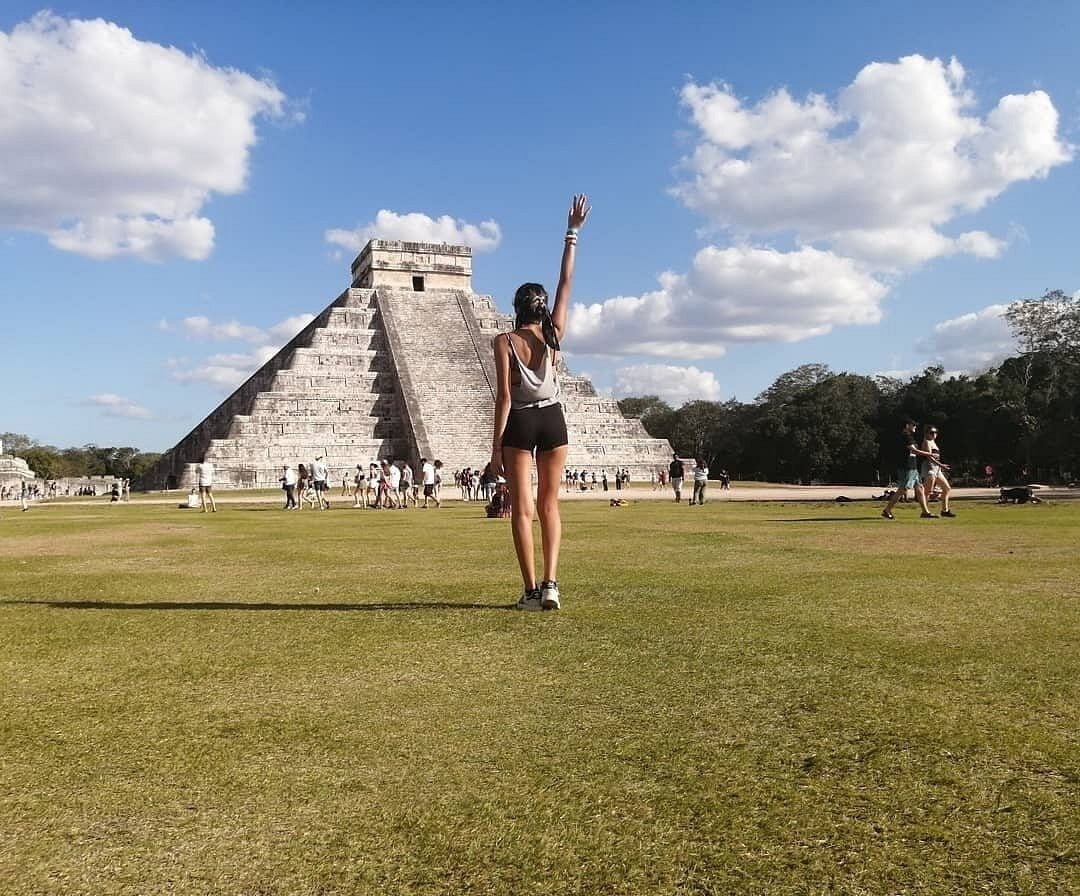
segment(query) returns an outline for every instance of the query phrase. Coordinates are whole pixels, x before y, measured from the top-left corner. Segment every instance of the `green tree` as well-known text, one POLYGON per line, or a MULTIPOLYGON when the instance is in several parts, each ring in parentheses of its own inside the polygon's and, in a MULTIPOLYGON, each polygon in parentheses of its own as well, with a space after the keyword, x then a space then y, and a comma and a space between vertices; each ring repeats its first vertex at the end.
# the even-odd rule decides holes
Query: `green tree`
POLYGON ((44 479, 54 479, 63 475, 63 463, 61 455, 54 447, 36 445, 20 451, 18 456, 22 457, 33 471, 40 477, 44 479))
POLYGON ((0 441, 3 445, 3 453, 21 456, 22 451, 35 445, 37 443, 24 434, 9 432, 0 433, 0 441))
POLYGON ((713 458, 712 446, 717 440, 718 434, 723 422, 723 407, 717 402, 699 400, 686 403, 674 413, 673 430, 669 438, 675 451, 682 456, 704 459, 707 465, 711 465, 713 458))
POLYGON ((1006 411, 1019 431, 1023 466, 1035 477, 1044 472, 1057 478, 1065 466, 1075 475, 1080 412, 1077 407, 1076 387, 1080 377, 1080 302, 1059 290, 1051 290, 1038 299, 1024 299, 1011 304, 1004 315, 1021 346, 1020 355, 1001 364, 1001 408, 1006 411))
POLYGON ((802 365, 777 377, 773 384, 758 396, 757 401, 761 403, 776 405, 781 405, 793 400, 801 393, 824 381, 834 375, 827 365, 816 363, 802 365))
POLYGON ((640 418, 644 424, 651 415, 658 413, 670 413, 672 409, 669 404, 655 395, 649 395, 638 397, 627 397, 617 401, 620 412, 626 417, 640 418))
POLYGON ((151 471, 160 459, 162 454, 153 452, 143 453, 139 452, 131 461, 129 478, 136 480, 140 479, 151 471))

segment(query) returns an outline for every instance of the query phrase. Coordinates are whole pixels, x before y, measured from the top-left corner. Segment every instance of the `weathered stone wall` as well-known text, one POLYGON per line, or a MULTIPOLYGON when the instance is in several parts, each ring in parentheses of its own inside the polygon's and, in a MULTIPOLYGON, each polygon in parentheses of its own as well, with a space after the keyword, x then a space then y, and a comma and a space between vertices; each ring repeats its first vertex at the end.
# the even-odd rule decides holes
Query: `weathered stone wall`
POLYGON ((467 293, 451 290, 429 290, 422 293, 379 287, 376 299, 385 324, 408 418, 416 435, 416 452, 433 460, 440 459, 448 470, 484 464, 489 456, 493 416, 493 389, 482 361, 482 354, 469 327, 472 314, 467 293))
POLYGON ((0 487, 20 489, 23 482, 34 482, 37 478, 36 473, 31 469, 25 459, 12 455, 0 455, 0 487))
POLYGON ((353 287, 364 288, 382 286, 413 291, 415 278, 421 278, 424 289, 456 289, 471 293, 472 255, 471 248, 462 246, 383 240, 371 240, 352 264, 353 287))
POLYGON ((223 487, 276 487, 283 463, 308 463, 322 453, 335 473, 371 459, 398 455, 403 449, 406 434, 394 423, 401 418, 395 403, 396 378, 385 354, 385 338, 374 310, 371 290, 348 289, 171 450, 138 485, 146 489, 191 487, 196 476, 195 466, 206 458, 215 464, 215 480, 223 487))

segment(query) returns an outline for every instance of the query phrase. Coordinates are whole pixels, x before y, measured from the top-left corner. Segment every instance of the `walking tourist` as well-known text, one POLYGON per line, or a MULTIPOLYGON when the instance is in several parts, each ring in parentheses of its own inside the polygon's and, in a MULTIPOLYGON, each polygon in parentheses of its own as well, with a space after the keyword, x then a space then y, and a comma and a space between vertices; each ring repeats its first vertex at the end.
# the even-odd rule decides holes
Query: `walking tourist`
POLYGON ((949 467, 940 462, 940 453, 936 439, 939 431, 936 427, 927 425, 924 429, 924 437, 921 449, 929 456, 924 456, 920 471, 923 482, 923 491, 928 503, 932 500, 936 489, 940 489, 941 499, 941 517, 952 518, 957 515, 950 509, 950 501, 951 487, 945 474, 949 467))
POLYGON ((410 492, 409 497, 414 508, 419 506, 419 494, 420 484, 410 463, 406 462, 403 472, 405 477, 402 477, 408 481, 410 492))
POLYGON ((216 503, 212 491, 214 476, 214 468, 211 462, 205 460, 199 465, 198 472, 198 483, 201 507, 203 512, 208 512, 208 503, 211 512, 216 512, 216 503))
POLYGON ((353 507, 360 507, 364 492, 364 488, 366 481, 366 476, 362 465, 357 463, 353 479, 353 492, 354 502, 353 507))
POLYGON ((421 465, 424 501, 423 508, 427 509, 429 499, 434 501, 436 508, 441 506, 439 499, 436 492, 436 472, 434 464, 430 462, 425 458, 421 458, 421 465))
POLYGON ((283 510, 297 509, 296 493, 297 473, 287 463, 283 468, 283 473, 281 478, 282 486, 287 496, 283 510))
POLYGON ((298 463, 298 474, 297 489, 299 509, 303 510, 305 501, 311 506, 315 505, 316 501, 311 474, 304 463, 298 463))
POLYGON ((327 496, 329 488, 329 470, 324 462, 324 458, 321 454, 315 460, 312 466, 311 471, 313 485, 320 510, 330 508, 330 503, 327 496))
POLYGON ((684 476, 684 466, 677 454, 674 454, 668 470, 670 483, 674 493, 674 499, 676 503, 681 503, 681 492, 684 476))
POLYGON ((589 214, 586 195, 574 195, 569 213, 554 308, 548 310, 548 296, 542 284, 524 283, 514 295, 515 326, 512 333, 498 335, 492 342, 498 381, 491 461, 493 472, 504 468, 512 501, 511 525, 516 553, 524 587, 516 608, 523 610, 558 610, 562 604, 556 577, 562 533, 558 494, 567 457, 568 441, 557 373, 559 342, 564 335, 575 264, 577 237, 589 214), (532 523, 536 511, 540 519, 543 556, 543 579, 536 583, 532 523), (537 494, 534 508, 531 480, 535 455, 537 494))
POLYGON ((368 468, 367 481, 364 497, 364 501, 365 507, 374 508, 378 506, 378 496, 380 476, 379 466, 375 461, 371 461, 368 468))
POLYGON ((708 478, 708 468, 703 459, 697 458, 696 465, 693 474, 693 491, 690 505, 703 505, 708 478))
POLYGON ((937 518, 929 511, 923 486, 919 477, 918 462, 919 455, 923 453, 914 434, 917 427, 916 421, 905 419, 897 445, 896 458, 898 462, 897 479, 897 488, 888 501, 882 513, 883 518, 894 520, 893 510, 898 502, 906 499, 907 489, 913 489, 921 510, 921 518, 937 518))

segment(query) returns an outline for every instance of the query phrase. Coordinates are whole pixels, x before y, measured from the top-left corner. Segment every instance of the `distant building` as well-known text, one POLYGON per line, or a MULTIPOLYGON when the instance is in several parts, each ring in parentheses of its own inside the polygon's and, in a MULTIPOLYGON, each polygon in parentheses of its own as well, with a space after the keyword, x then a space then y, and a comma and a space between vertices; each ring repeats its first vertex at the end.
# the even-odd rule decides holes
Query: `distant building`
MULTIPOLYGON (((29 465, 24 459, 11 455, 0 454, 0 488, 20 490, 22 482, 34 482, 37 478, 36 473, 30 469, 29 465)), ((2 446, 0 446, 0 452, 2 452, 2 446)))

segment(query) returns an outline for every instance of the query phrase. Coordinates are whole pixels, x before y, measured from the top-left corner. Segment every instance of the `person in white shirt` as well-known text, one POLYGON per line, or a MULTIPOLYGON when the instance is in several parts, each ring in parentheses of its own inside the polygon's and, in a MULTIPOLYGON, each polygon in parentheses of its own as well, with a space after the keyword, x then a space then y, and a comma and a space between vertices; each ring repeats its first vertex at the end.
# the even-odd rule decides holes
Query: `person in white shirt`
POLYGON ((421 463, 424 499, 424 508, 427 508, 429 499, 433 500, 437 508, 441 506, 436 490, 436 473, 434 465, 425 458, 421 458, 421 463))
POLYGON ((383 507, 389 509, 396 509, 400 506, 398 502, 398 488, 400 480, 400 471, 396 465, 384 460, 382 466, 382 474, 385 485, 383 492, 383 507))
POLYGON ((208 512, 207 501, 212 512, 216 512, 216 503, 212 491, 214 476, 214 468, 211 462, 205 460, 199 465, 198 474, 198 484, 201 504, 203 513, 208 512))
POLYGON ((284 508, 286 510, 295 509, 298 507, 295 494, 297 481, 297 473, 288 465, 283 466, 283 473, 281 480, 284 489, 286 493, 286 502, 284 508))
POLYGON ((703 459, 698 459, 693 474, 693 491, 690 506, 699 505, 703 505, 706 487, 708 479, 708 468, 703 459))
POLYGON ((329 488, 329 472, 324 460, 323 456, 319 456, 315 460, 311 468, 313 485, 318 503, 320 509, 330 509, 330 504, 327 495, 329 488))

